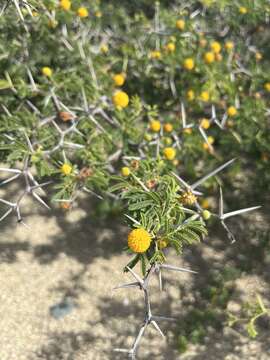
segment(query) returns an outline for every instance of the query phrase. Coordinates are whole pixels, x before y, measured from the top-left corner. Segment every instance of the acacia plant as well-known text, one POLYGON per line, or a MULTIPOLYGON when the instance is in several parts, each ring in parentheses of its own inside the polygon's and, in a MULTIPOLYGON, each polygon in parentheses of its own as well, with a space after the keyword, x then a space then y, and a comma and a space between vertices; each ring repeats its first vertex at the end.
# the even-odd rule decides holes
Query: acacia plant
POLYGON ((256 41, 269 22, 270 7, 267 1, 190 1, 184 4, 180 1, 163 4, 138 1, 138 7, 113 6, 113 2, 61 0, 13 0, 4 2, 0 17, 1 57, 1 96, 0 139, 2 171, 10 175, 2 181, 1 186, 22 177, 24 187, 14 200, 0 199, 4 207, 1 220, 14 212, 19 223, 25 226, 22 199, 29 194, 48 209, 53 203, 68 210, 82 191, 101 200, 108 199, 121 201, 130 231, 127 241, 127 250, 132 257, 124 270, 131 273, 136 281, 119 286, 143 290, 145 306, 145 319, 131 350, 117 349, 128 353, 134 359, 141 338, 147 326, 151 324, 163 335, 158 320, 171 320, 165 317, 152 315, 149 290, 149 278, 157 272, 162 290, 162 270, 195 272, 168 263, 170 248, 181 255, 184 247, 197 242, 207 234, 208 220, 212 217, 220 221, 230 240, 236 240, 225 222, 227 218, 255 209, 254 207, 224 212, 222 182, 218 174, 230 165, 237 170, 233 157, 239 156, 238 164, 245 163, 249 153, 263 161, 255 165, 264 171, 270 150, 264 130, 269 129, 267 103, 270 90, 270 77, 264 52, 266 40, 256 41), (203 191, 203 185, 219 193, 219 210, 210 212, 203 191), (132 269, 140 263, 142 277, 132 269), (45 192, 47 186, 50 191, 50 199, 45 192), (255 146, 251 140, 255 136, 255 146))

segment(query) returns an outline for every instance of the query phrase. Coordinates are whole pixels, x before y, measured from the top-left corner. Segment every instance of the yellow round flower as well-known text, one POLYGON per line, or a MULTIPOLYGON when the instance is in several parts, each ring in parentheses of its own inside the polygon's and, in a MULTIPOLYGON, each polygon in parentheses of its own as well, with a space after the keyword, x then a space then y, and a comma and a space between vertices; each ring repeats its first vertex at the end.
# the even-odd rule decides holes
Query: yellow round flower
POLYGON ((113 79, 116 86, 122 86, 124 84, 125 80, 125 75, 121 73, 122 74, 118 74, 114 75, 113 79))
POLYGON ((214 52, 206 52, 204 55, 204 59, 205 63, 210 64, 214 62, 215 60, 215 56, 214 52))
POLYGON ((208 102, 210 98, 210 95, 208 91, 202 91, 199 98, 200 98, 200 100, 204 102, 208 102))
POLYGON ((61 172, 65 175, 70 175, 72 171, 72 166, 70 164, 66 163, 64 163, 61 167, 61 172))
POLYGON ((155 51, 151 51, 150 54, 150 58, 153 59, 160 59, 161 57, 161 52, 157 50, 153 50, 155 51))
POLYGON ((161 126, 160 121, 156 120, 151 120, 150 125, 150 129, 154 132, 159 132, 161 128, 161 126))
POLYGON ((266 82, 264 85, 264 89, 268 92, 270 92, 270 82, 266 82))
POLYGON ((225 44, 225 46, 226 50, 231 51, 234 47, 234 43, 231 41, 227 41, 225 44))
POLYGON ((206 130, 210 127, 210 121, 208 119, 204 118, 200 121, 200 127, 206 130))
POLYGON ((213 52, 217 54, 218 52, 219 54, 221 50, 221 46, 219 42, 215 41, 213 42, 212 42, 210 46, 213 52))
POLYGON ((131 172, 129 168, 127 167, 123 167, 122 166, 121 171, 122 176, 127 177, 129 176, 131 172))
POLYGON ((127 107, 129 103, 129 97, 125 92, 121 91, 117 91, 113 96, 113 102, 116 107, 120 109, 127 107))
POLYGON ((170 123, 165 123, 163 128, 166 133, 169 133, 173 131, 173 125, 170 123))
POLYGON ((107 44, 103 44, 102 46, 101 44, 100 50, 103 54, 107 54, 109 50, 109 48, 107 44))
POLYGON ((185 69, 190 71, 191 70, 194 68, 195 64, 193 59, 191 58, 187 58, 186 60, 185 58, 183 65, 185 69))
POLYGON ((179 198, 180 202, 181 202, 186 205, 193 205, 197 200, 196 196, 190 191, 189 191, 185 192, 185 193, 181 195, 180 200, 179 198))
POLYGON ((185 28, 185 21, 182 19, 180 19, 176 21, 176 28, 180 30, 184 30, 185 28))
POLYGON ((63 10, 68 11, 70 10, 71 6, 71 1, 69 0, 61 0, 60 2, 60 6, 63 10))
POLYGON ((163 151, 163 153, 166 159, 171 161, 172 160, 175 158, 176 154, 176 150, 174 148, 170 147, 166 147, 163 151))
POLYGON ((149 249, 151 242, 151 236, 145 229, 139 228, 140 229, 135 229, 130 232, 128 236, 128 246, 133 252, 138 253, 143 253, 149 249))
POLYGON ((88 17, 89 14, 87 8, 83 7, 80 7, 77 11, 77 15, 82 18, 84 18, 88 17))
POLYGON ((228 116, 233 117, 237 114, 237 110, 234 106, 230 106, 227 110, 227 112, 228 116))
POLYGON ((51 68, 49 67, 43 67, 42 70, 42 74, 47 77, 51 77, 53 72, 51 68))
POLYGON ((239 9, 239 12, 242 14, 246 14, 248 11, 246 7, 241 6, 239 9))
POLYGON ((171 42, 166 45, 166 49, 167 51, 172 53, 173 52, 175 51, 175 47, 176 48, 174 43, 172 42, 171 42))
POLYGON ((186 95, 188 100, 190 101, 194 100, 195 96, 195 95, 194 91, 190 89, 191 90, 188 90, 186 95))

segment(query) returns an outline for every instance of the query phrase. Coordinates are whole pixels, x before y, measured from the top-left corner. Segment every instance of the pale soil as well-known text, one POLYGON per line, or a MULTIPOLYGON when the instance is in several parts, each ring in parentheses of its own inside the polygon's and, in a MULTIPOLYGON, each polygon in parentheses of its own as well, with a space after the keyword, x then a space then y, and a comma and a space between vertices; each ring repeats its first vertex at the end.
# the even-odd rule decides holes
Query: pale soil
MULTIPOLYGON (((36 202, 30 201, 26 203, 26 222, 32 228, 29 230, 17 224, 13 215, 1 223, 0 245, 0 360, 87 360, 126 359, 126 355, 114 353, 113 348, 130 346, 143 319, 143 310, 142 294, 137 290, 112 290, 114 286, 131 279, 129 275, 122 273, 122 269, 128 260, 128 256, 121 252, 126 240, 126 229, 117 223, 102 225, 92 219, 89 200, 82 200, 81 209, 75 209, 67 213, 57 210, 51 212, 43 211, 36 202), (50 314, 50 308, 62 301, 67 296, 77 304, 72 311, 60 319, 54 319, 50 314)), ((205 345, 193 346, 182 356, 175 350, 173 329, 176 325, 169 323, 160 323, 161 327, 167 335, 167 340, 162 340, 152 327, 148 330, 140 348, 138 359, 158 359, 213 360, 219 359, 234 360, 245 359, 268 360, 270 356, 270 345, 269 334, 263 333, 254 341, 249 341, 244 335, 225 326, 222 333, 217 333, 210 329, 205 345)), ((157 283, 153 283, 153 313, 181 318, 185 310, 184 303, 191 307, 194 301, 194 275, 167 273, 165 277, 165 292, 159 293, 157 283)), ((190 267, 201 272, 197 276, 199 288, 207 281, 207 263, 211 266, 218 262, 222 268, 222 253, 202 243, 196 249, 196 253, 202 253, 197 262, 195 252, 189 251, 183 260, 174 256, 170 257, 170 263, 177 265, 190 267)), ((261 289, 268 289, 265 279, 250 275, 237 280, 237 286, 241 293, 251 295, 261 289)))

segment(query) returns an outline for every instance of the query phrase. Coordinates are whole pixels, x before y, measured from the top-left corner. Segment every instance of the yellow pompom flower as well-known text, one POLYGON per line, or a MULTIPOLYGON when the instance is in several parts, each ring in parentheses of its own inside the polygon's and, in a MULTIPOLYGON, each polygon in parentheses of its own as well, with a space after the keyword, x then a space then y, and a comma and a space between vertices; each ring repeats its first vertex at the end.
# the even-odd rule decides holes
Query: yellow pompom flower
POLYGON ((215 41, 211 43, 210 46, 212 50, 215 54, 220 53, 221 49, 221 46, 219 42, 215 41))
POLYGON ((195 96, 195 95, 194 91, 190 89, 189 91, 188 89, 186 96, 189 101, 190 101, 194 100, 195 96))
POLYGON ((127 177, 129 176, 131 172, 129 168, 127 167, 123 167, 122 166, 121 171, 122 176, 127 177))
POLYGON ((234 106, 230 106, 227 110, 227 112, 228 116, 233 117, 237 114, 237 110, 234 106))
POLYGON ((200 121, 200 127, 206 130, 210 127, 210 121, 208 119, 204 118, 200 121))
POLYGON ((209 52, 211 51, 207 52, 204 55, 204 59, 205 63, 210 64, 214 62, 215 60, 215 56, 214 52, 209 52))
POLYGON ((231 51, 234 47, 234 43, 231 41, 227 41, 225 44, 225 46, 226 50, 231 51))
POLYGON ((200 100, 204 102, 208 102, 210 98, 210 95, 208 91, 202 91, 199 97, 200 100))
POLYGON ((107 54, 109 50, 109 48, 107 44, 103 44, 102 46, 101 44, 100 50, 103 54, 107 54))
POLYGON ((173 52, 175 51, 175 47, 176 48, 174 43, 172 42, 171 42, 167 44, 165 48, 166 48, 167 51, 172 53, 173 52))
POLYGON ((159 132, 161 128, 161 126, 160 121, 156 120, 151 120, 150 123, 150 129, 154 132, 159 132))
POLYGON ((142 228, 138 228, 131 231, 128 236, 128 246, 133 252, 138 253, 143 253, 149 249, 151 242, 151 236, 146 230, 142 228))
POLYGON ((190 71, 194 68, 195 64, 193 59, 191 58, 187 58, 186 60, 185 58, 183 65, 185 69, 190 71))
POLYGON ((51 77, 53 72, 51 68, 49 67, 43 67, 42 70, 42 74, 47 77, 51 77))
POLYGON ((268 92, 270 92, 270 82, 266 82, 264 85, 264 89, 268 92))
POLYGON ((176 28, 179 30, 184 30, 185 28, 185 21, 182 19, 180 19, 176 21, 176 28))
POLYGON ((176 155, 176 150, 174 148, 170 147, 166 147, 163 151, 163 153, 166 159, 171 161, 172 159, 173 161, 176 155))
POLYGON ((121 91, 117 91, 113 96, 113 99, 112 99, 115 106, 120 110, 128 106, 129 102, 129 97, 125 92, 121 91))
POLYGON ((66 175, 66 176, 71 174, 73 169, 71 165, 67 163, 65 163, 61 166, 61 170, 62 174, 66 175))
POLYGON ((169 133, 173 131, 173 125, 170 123, 165 123, 163 128, 166 133, 169 133))
POLYGON ((157 50, 153 50, 155 51, 151 51, 150 54, 150 58, 153 59, 157 59, 157 60, 161 58, 161 52, 157 50))
POLYGON ((246 14, 248 11, 246 7, 241 6, 239 9, 239 12, 242 14, 246 14))
POLYGON ((89 14, 87 8, 83 7, 80 7, 77 11, 77 15, 82 18, 84 18, 88 17, 89 14))
POLYGON ((60 2, 60 6, 63 10, 68 11, 70 10, 71 6, 71 1, 69 0, 61 0, 60 2))
POLYGON ((181 203, 183 203, 185 205, 193 205, 197 200, 196 196, 190 191, 189 191, 185 192, 185 193, 181 195, 180 199, 179 199, 181 203))
POLYGON ((116 86, 122 86, 124 84, 125 80, 125 75, 121 73, 122 74, 118 74, 114 75, 113 80, 116 86))

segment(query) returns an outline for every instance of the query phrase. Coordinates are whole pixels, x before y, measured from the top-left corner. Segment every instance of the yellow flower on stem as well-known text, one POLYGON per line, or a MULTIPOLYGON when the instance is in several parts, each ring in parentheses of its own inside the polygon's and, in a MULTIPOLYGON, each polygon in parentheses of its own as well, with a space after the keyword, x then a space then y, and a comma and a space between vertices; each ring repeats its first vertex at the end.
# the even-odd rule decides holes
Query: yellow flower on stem
POLYGON ((189 101, 191 101, 195 99, 195 95, 194 91, 190 89, 189 91, 188 89, 186 96, 189 101))
POLYGON ((61 0, 59 5, 60 5, 61 8, 66 11, 69 11, 71 7, 71 1, 69 0, 61 0))
POLYGON ((219 42, 215 41, 213 42, 212 42, 210 46, 213 52, 216 54, 220 53, 221 49, 221 46, 219 42))
POLYGON ((103 54, 107 54, 109 50, 109 48, 107 44, 103 44, 102 46, 101 44, 100 50, 103 54))
POLYGON ((234 47, 234 43, 232 41, 228 41, 225 43, 225 47, 227 51, 231 51, 234 47))
POLYGON ((182 19, 180 19, 176 21, 176 27, 177 29, 182 31, 183 30, 185 29, 185 21, 182 19))
POLYGON ((71 165, 67 163, 64 163, 61 167, 61 169, 60 169, 63 175, 64 174, 66 176, 71 174, 73 169, 71 165))
POLYGON ((170 123, 165 123, 163 128, 166 133, 169 133, 173 131, 173 125, 170 123))
POLYGON ((80 18, 84 18, 88 17, 89 14, 87 8, 83 7, 81 7, 77 10, 77 14, 80 18))
POLYGON ((113 76, 113 80, 116 86, 122 86, 124 84, 125 80, 125 75, 122 73, 118 73, 120 74, 116 74, 113 76))
POLYGON ((249 11, 248 10, 246 7, 241 6, 239 9, 239 11, 241 14, 245 14, 249 11))
POLYGON ((127 177, 129 176, 131 172, 129 168, 127 167, 123 167, 122 166, 121 171, 122 176, 127 177))
POLYGON ((53 72, 51 68, 49 67, 43 67, 42 70, 42 74, 47 77, 51 77, 53 72))
POLYGON ((233 117, 237 115, 237 110, 234 106, 230 106, 227 110, 227 112, 228 116, 233 117))
POLYGON ((161 52, 157 50, 154 50, 150 52, 150 58, 153 59, 157 59, 157 60, 161 58, 161 52))
POLYGON ((210 99, 210 95, 208 91, 202 91, 199 97, 200 100, 204 102, 208 102, 210 99))
POLYGON ((170 147, 166 147, 163 151, 163 153, 166 159, 171 161, 172 159, 173 161, 176 155, 176 150, 174 148, 170 147))
POLYGON ((154 132, 159 132, 161 128, 161 126, 160 121, 156 120, 151 120, 150 123, 150 129, 154 132))
POLYGON ((206 130, 210 127, 210 121, 208 119, 204 118, 200 121, 200 127, 206 130))
POLYGON ((204 59, 205 63, 210 64, 214 62, 215 60, 215 56, 214 52, 206 52, 204 56, 204 59))
POLYGON ((175 51, 175 47, 176 48, 174 43, 172 42, 171 42, 167 44, 165 48, 166 48, 167 51, 173 53, 175 51))
POLYGON ((193 69, 195 66, 194 60, 191 58, 187 58, 186 60, 185 58, 183 65, 185 69, 190 71, 193 70, 193 69))
POLYGON ((117 91, 113 96, 112 100, 113 100, 114 105, 120 110, 128 106, 129 102, 129 97, 125 92, 121 91, 117 91))
POLYGON ((151 236, 145 229, 141 228, 137 229, 135 229, 130 232, 128 236, 128 246, 133 252, 138 253, 143 253, 149 249, 151 242, 151 236))

